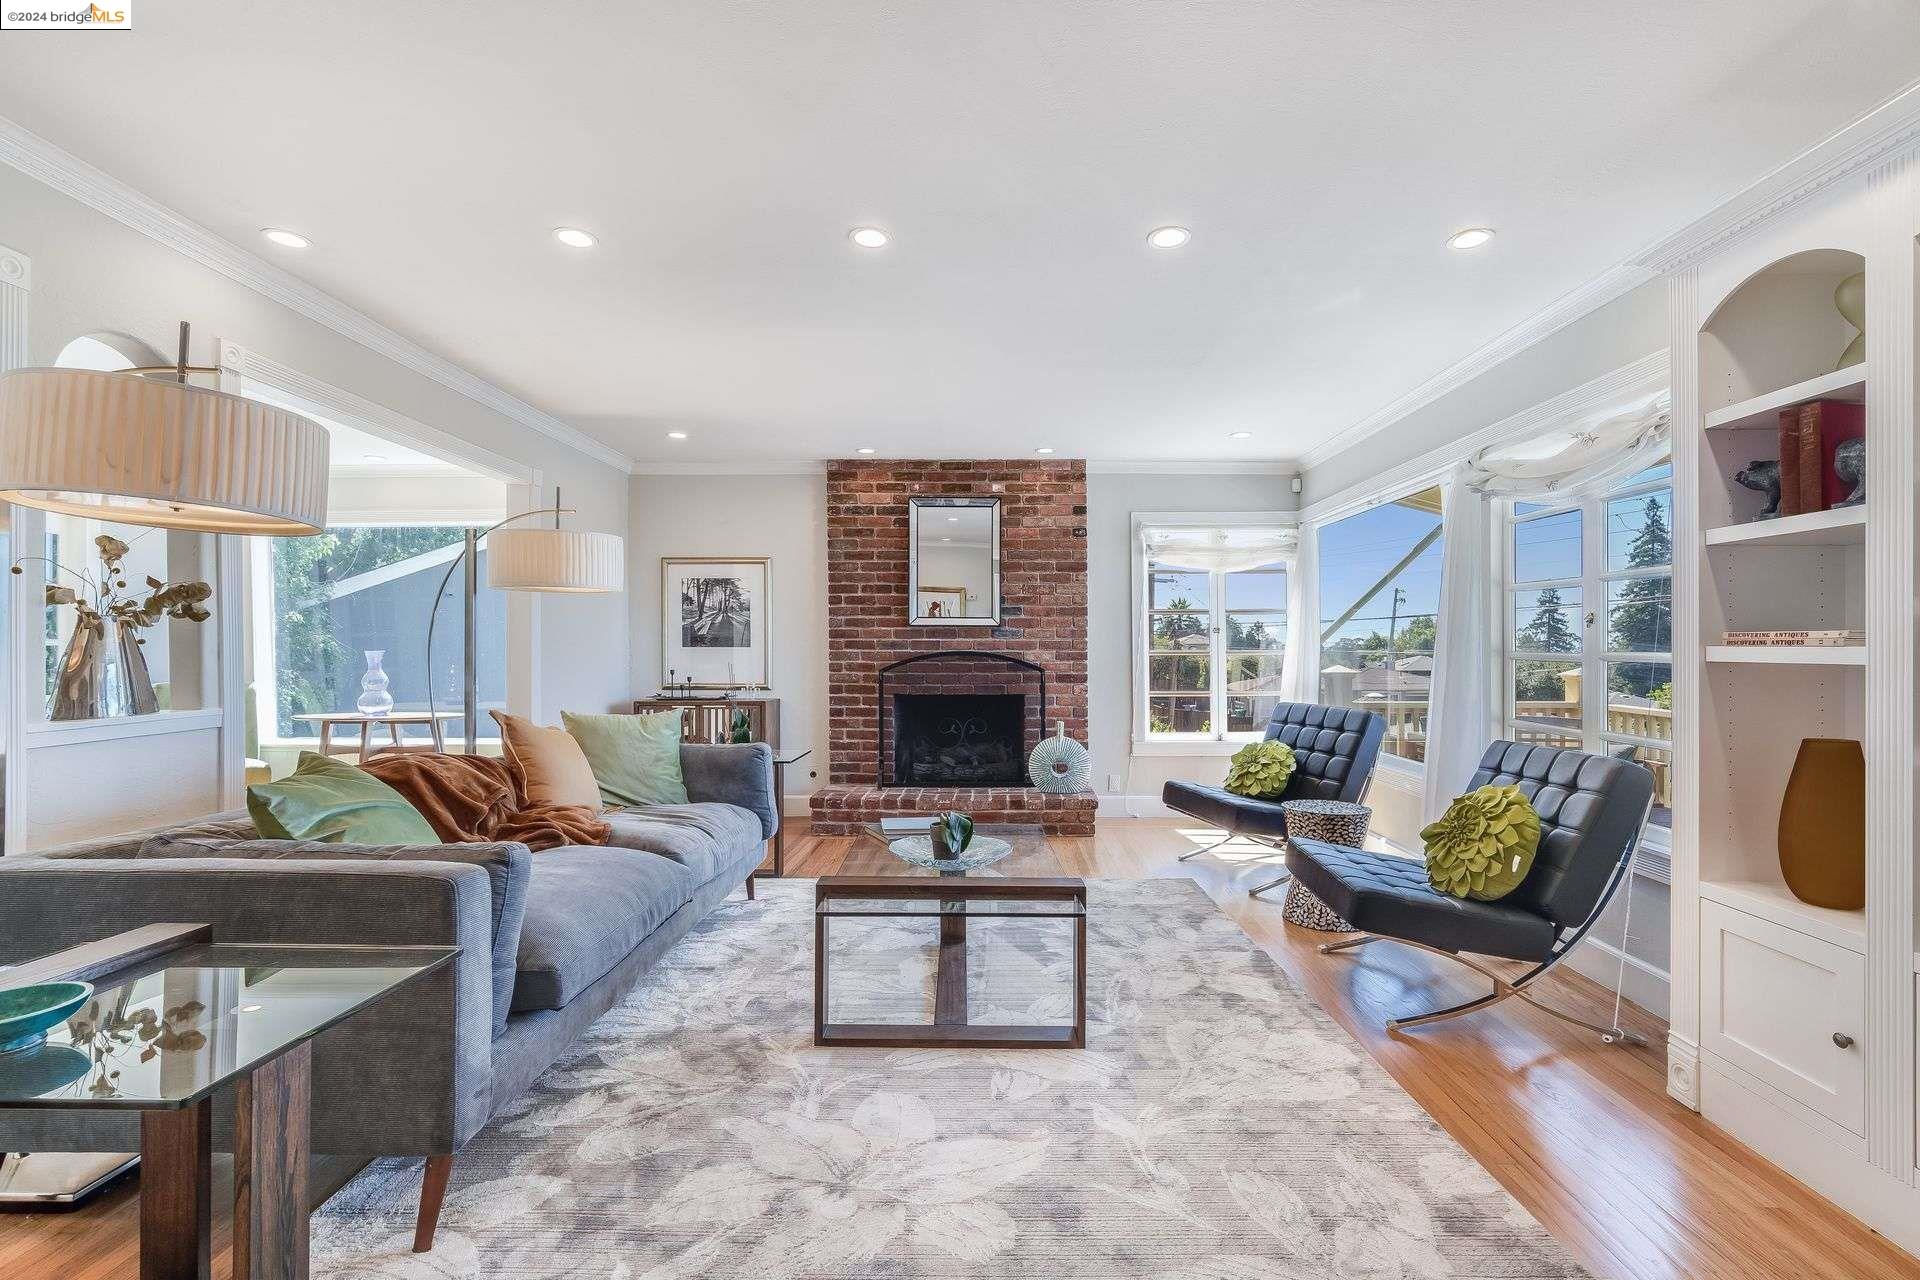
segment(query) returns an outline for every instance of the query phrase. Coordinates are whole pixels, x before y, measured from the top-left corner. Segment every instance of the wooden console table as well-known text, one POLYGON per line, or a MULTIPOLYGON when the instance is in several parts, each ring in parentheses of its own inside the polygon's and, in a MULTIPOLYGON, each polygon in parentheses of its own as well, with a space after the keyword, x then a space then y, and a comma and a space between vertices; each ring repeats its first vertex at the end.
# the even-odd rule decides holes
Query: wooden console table
POLYGON ((780 699, 770 696, 747 696, 727 697, 711 694, 662 695, 634 700, 634 714, 645 714, 678 709, 683 717, 683 741, 698 743, 724 743, 731 740, 732 720, 735 712, 746 712, 753 741, 765 742, 778 753, 780 746, 780 699))

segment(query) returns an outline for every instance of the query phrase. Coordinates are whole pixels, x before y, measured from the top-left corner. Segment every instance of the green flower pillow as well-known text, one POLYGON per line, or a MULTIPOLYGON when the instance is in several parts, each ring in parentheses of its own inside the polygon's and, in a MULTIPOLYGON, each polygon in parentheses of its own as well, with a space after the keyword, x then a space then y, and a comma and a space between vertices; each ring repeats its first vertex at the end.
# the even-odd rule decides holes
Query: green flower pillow
POLYGON ((1457 897, 1492 902, 1510 893, 1524 881, 1532 866, 1541 836, 1540 818, 1518 786, 1499 786, 1488 784, 1457 798, 1439 819, 1422 830, 1429 880, 1436 891, 1457 897))
POLYGON ((1225 787, 1229 792, 1253 798, 1275 798, 1284 791, 1296 767, 1295 755, 1291 747, 1277 741, 1268 740, 1249 744, 1232 755, 1225 787))

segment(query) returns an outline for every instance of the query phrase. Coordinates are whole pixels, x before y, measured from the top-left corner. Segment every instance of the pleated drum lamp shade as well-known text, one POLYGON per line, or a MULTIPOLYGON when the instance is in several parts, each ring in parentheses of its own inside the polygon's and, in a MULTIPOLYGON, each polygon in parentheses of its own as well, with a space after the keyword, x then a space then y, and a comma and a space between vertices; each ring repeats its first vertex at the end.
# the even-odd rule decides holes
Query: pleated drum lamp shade
POLYGON ((67 368, 36 368, 0 373, 0 500, 105 521, 220 533, 284 536, 317 534, 326 528, 329 436, 324 427, 295 413, 225 392, 126 373, 67 368))
POLYGON ((624 589, 624 539, 614 534, 550 528, 497 529, 487 536, 488 579, 491 587, 504 590, 585 594, 617 592, 624 589))

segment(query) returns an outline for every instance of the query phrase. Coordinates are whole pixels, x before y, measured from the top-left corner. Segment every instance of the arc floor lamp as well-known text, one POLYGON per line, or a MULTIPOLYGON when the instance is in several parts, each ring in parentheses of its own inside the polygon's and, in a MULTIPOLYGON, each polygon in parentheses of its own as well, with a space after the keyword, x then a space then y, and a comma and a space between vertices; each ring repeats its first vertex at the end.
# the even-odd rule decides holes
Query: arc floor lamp
POLYGON ((561 516, 576 513, 562 506, 560 491, 556 486, 553 505, 512 514, 484 530, 467 529, 461 551, 449 565, 434 594, 427 628, 428 714, 434 713, 433 678, 433 647, 439 607, 454 572, 463 567, 463 714, 465 751, 470 754, 477 752, 477 690, 475 609, 480 541, 488 540, 488 584, 498 590, 567 594, 605 594, 624 590, 624 541, 619 535, 561 528, 561 516), (510 523, 551 516, 552 528, 531 527, 505 528, 510 523))

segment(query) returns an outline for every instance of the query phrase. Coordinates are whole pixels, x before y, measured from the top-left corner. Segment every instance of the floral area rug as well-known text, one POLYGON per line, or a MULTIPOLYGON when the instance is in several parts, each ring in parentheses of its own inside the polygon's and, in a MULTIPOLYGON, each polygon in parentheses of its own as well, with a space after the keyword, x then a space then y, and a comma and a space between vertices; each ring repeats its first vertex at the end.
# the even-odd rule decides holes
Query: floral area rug
MULTIPOLYGON (((812 1046, 812 881, 763 881, 760 901, 724 904, 506 1113, 461 1152, 432 1253, 410 1253, 420 1163, 382 1160, 349 1184, 314 1218, 314 1275, 361 1280, 447 1280, 457 1277, 683 1280, 694 1277, 886 1277, 1144 1280, 1422 1280, 1585 1276, 1563 1249, 1189 880, 1090 881, 1089 1048, 1028 1050, 823 1049, 812 1046)), ((1058 921, 998 920, 970 925, 970 995, 975 1021, 1060 1021, 1066 1013, 1069 936, 1058 921)), ((839 1016, 901 1021, 930 1011, 934 924, 858 921, 831 944, 839 1016)))

